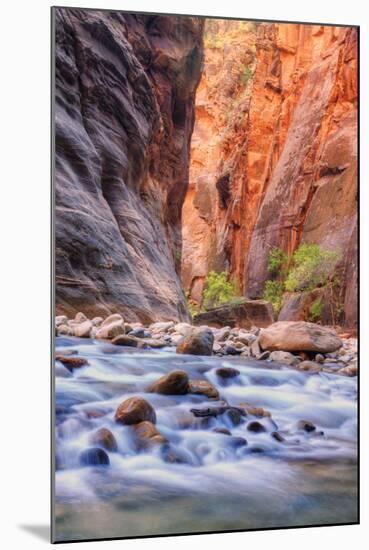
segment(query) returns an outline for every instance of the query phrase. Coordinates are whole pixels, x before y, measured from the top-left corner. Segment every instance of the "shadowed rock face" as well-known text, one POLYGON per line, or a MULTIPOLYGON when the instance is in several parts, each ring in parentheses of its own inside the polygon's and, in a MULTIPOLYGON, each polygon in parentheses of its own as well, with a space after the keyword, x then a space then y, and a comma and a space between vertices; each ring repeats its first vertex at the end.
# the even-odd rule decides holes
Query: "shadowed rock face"
POLYGON ((56 311, 70 316, 80 310, 91 316, 120 312, 129 321, 140 320, 144 322, 160 319, 187 319, 188 315, 179 280, 181 240, 180 216, 188 181, 189 144, 194 123, 194 97, 201 70, 202 58, 202 20, 194 18, 137 15, 57 8, 55 12, 56 53, 55 98, 56 163, 55 169, 56 215, 56 311))

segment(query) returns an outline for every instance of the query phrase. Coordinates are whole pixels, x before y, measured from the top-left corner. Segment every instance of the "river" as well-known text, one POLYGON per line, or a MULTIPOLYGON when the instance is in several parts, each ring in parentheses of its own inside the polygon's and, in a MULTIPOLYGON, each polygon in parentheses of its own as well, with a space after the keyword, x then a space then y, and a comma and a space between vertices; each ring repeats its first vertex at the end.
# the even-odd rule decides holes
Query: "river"
POLYGON ((72 352, 88 360, 88 365, 70 372, 57 361, 55 372, 55 442, 58 467, 55 476, 55 537, 56 541, 263 528, 357 522, 357 379, 326 373, 313 374, 266 362, 236 357, 200 357, 176 354, 174 348, 158 350, 139 350, 86 339, 57 337, 56 353, 72 352), (115 423, 114 412, 121 402, 132 395, 144 397, 156 410, 158 430, 168 439, 180 463, 165 462, 161 447, 138 452, 132 436, 132 428, 115 423), (151 383, 175 368, 185 369, 191 379, 204 378, 216 386, 220 393, 221 402, 199 395, 168 396, 145 392, 151 383), (80 453, 90 446, 91 434, 101 427, 109 428, 117 440, 118 452, 109 452, 110 465, 106 467, 80 467, 80 453), (224 400, 234 407, 243 402, 269 410, 272 418, 243 417, 235 427, 230 418, 224 414, 211 419, 196 418, 189 409, 224 405, 224 400), (240 374, 232 379, 222 380, 215 372, 220 366, 237 368, 240 374), (250 432, 246 426, 253 420, 260 422, 266 430, 261 433, 250 432), (298 426, 299 420, 311 421, 317 428, 307 433, 298 426), (230 429, 232 436, 212 431, 220 427, 230 429), (277 441, 271 434, 277 430, 284 440, 277 441))

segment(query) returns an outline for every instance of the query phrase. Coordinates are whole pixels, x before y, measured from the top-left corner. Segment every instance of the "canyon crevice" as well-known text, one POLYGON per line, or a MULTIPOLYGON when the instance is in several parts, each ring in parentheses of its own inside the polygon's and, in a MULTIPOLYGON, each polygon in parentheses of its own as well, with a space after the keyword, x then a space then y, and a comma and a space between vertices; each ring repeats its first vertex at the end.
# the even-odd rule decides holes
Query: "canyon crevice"
POLYGON ((159 319, 189 319, 180 280, 181 210, 187 188, 190 141, 194 122, 194 98, 201 72, 203 53, 202 38, 203 20, 196 18, 86 11, 56 8, 55 71, 55 245, 56 313, 70 315, 80 310, 91 316, 120 312, 127 320, 147 322, 159 319))
POLYGON ((191 298, 200 304, 206 275, 211 270, 228 272, 238 283, 242 293, 250 298, 261 298, 268 273, 268 256, 272 247, 280 247, 291 256, 301 242, 314 242, 325 248, 341 251, 344 294, 344 324, 355 328, 357 320, 357 30, 349 27, 209 20, 205 28, 205 66, 196 99, 196 119, 191 148, 190 183, 183 210, 183 250, 182 275, 185 288, 191 298))

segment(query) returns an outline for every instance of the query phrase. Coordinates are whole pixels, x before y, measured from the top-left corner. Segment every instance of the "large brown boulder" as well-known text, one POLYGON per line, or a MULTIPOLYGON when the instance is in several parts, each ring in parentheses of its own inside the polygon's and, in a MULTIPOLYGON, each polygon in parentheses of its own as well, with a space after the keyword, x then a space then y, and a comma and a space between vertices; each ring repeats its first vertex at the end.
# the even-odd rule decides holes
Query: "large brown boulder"
POLYGON ((221 327, 228 326, 233 327, 237 326, 248 330, 253 326, 266 327, 270 325, 274 320, 272 307, 270 303, 264 300, 250 300, 244 299, 241 303, 233 304, 226 304, 199 314, 195 316, 193 321, 195 325, 206 325, 214 327, 221 327))
POLYGON ((150 386, 148 390, 150 392, 169 395, 183 395, 189 392, 189 379, 187 374, 184 370, 177 369, 161 377, 150 386))
POLYGON ((118 345, 122 346, 137 347, 138 343, 140 339, 134 336, 128 335, 126 334, 122 334, 112 339, 112 344, 118 345))
POLYGON ((219 393, 215 386, 206 380, 200 379, 195 379, 190 381, 189 386, 189 393, 203 395, 207 396, 206 397, 215 399, 219 398, 219 393))
POLYGON ((86 320, 73 326, 73 332, 74 336, 82 338, 89 338, 91 333, 91 330, 93 326, 91 321, 90 320, 86 320))
POLYGON ((116 411, 115 416, 116 421, 123 424, 128 425, 136 424, 143 421, 148 421, 156 424, 156 414, 154 408, 144 399, 140 397, 135 396, 127 399, 119 405, 116 411))
POLYGON ((113 339, 121 335, 125 334, 125 330, 124 321, 123 317, 119 314, 112 314, 105 319, 102 323, 96 334, 96 339, 113 339))
POLYGON ((338 336, 334 329, 318 325, 313 323, 300 321, 296 322, 292 321, 279 321, 262 331, 259 337, 259 342, 260 346, 263 350, 278 351, 311 351, 323 353, 334 352, 342 346, 342 341, 338 336))
POLYGON ((184 338, 177 346, 176 351, 177 353, 199 355, 212 355, 214 339, 214 336, 211 329, 207 328, 201 329, 192 330, 192 333, 184 337, 184 338))

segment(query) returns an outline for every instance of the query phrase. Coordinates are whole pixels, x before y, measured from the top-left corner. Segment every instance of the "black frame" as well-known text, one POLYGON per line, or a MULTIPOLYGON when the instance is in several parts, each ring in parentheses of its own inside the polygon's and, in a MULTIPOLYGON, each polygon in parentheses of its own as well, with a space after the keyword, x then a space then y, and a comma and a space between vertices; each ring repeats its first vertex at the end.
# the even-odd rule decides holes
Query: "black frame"
POLYGON ((50 219, 51 233, 51 261, 50 265, 51 289, 50 356, 51 360, 50 377, 50 389, 51 393, 50 402, 51 412, 50 419, 51 425, 50 448, 50 527, 50 543, 55 544, 62 544, 118 540, 144 539, 182 536, 213 535, 228 533, 269 531, 299 529, 323 527, 343 527, 360 524, 360 514, 361 510, 360 499, 360 404, 361 397, 360 384, 360 282, 360 25, 354 24, 325 23, 319 22, 233 17, 227 16, 180 13, 150 12, 145 11, 102 8, 89 8, 78 6, 64 6, 58 5, 50 7, 50 72, 51 76, 50 95, 50 143, 51 213, 50 219), (55 331, 54 327, 55 309, 55 122, 55 26, 54 15, 56 9, 77 9, 85 11, 102 12, 112 12, 147 15, 155 15, 189 17, 195 17, 205 19, 212 19, 275 23, 298 24, 356 28, 358 39, 357 52, 358 56, 357 73, 358 98, 357 113, 357 162, 358 166, 357 185, 358 204, 357 209, 358 222, 357 233, 357 259, 358 271, 357 275, 358 289, 357 301, 358 309, 358 335, 358 369, 357 382, 358 386, 357 421, 357 521, 345 523, 334 523, 297 526, 271 527, 248 529, 232 529, 212 531, 206 531, 130 536, 81 539, 73 539, 62 541, 55 541, 54 507, 55 499, 55 423, 55 331))

